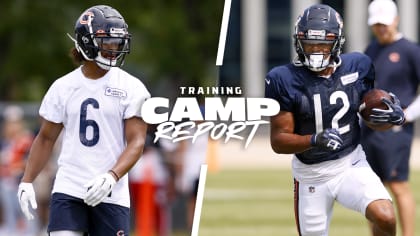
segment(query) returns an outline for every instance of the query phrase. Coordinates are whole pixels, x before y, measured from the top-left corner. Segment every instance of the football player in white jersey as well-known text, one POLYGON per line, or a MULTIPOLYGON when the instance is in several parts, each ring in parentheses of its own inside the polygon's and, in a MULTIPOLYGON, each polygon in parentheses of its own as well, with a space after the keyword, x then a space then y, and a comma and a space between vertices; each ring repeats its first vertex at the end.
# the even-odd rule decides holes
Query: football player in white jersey
POLYGON ((37 207, 36 200, 32 183, 49 160, 53 146, 61 132, 63 132, 62 150, 58 159, 58 169, 52 193, 48 231, 50 236, 113 235, 129 235, 129 209, 130 203, 127 173, 141 156, 145 140, 147 125, 142 119, 141 111, 142 103, 151 96, 141 81, 119 68, 123 64, 125 55, 130 51, 130 36, 127 25, 120 13, 112 7, 97 4, 83 12, 75 25, 75 47, 72 52, 74 59, 81 62, 81 66, 55 81, 44 97, 39 112, 43 120, 40 131, 32 146, 24 175, 19 186, 18 197, 23 212, 29 220, 33 218, 32 209, 37 207))

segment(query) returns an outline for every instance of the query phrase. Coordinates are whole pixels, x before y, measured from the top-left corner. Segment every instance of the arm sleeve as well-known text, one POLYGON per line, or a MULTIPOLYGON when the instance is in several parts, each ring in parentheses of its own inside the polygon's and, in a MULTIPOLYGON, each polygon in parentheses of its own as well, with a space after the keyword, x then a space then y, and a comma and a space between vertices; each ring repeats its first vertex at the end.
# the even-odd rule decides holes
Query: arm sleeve
POLYGON ((405 109, 404 114, 405 112, 405 117, 408 122, 412 122, 419 118, 420 116, 420 95, 418 96, 417 96, 415 100, 405 109))
MULTIPOLYGON (((414 101, 404 110, 406 120, 409 122, 412 122, 420 118, 420 95, 414 99, 414 101)), ((410 62, 413 63, 412 67, 415 71, 415 75, 417 79, 417 82, 420 83, 420 47, 416 44, 413 49, 414 50, 410 50, 411 54, 411 58, 410 62)))
POLYGON ((414 70, 416 78, 417 78, 417 82, 420 83, 420 47, 416 44, 414 44, 414 46, 411 51, 410 49, 411 54, 410 63, 412 63, 412 65, 411 65, 414 70))
POLYGON ((289 94, 285 88, 286 86, 283 85, 281 80, 276 76, 280 76, 278 75, 277 75, 272 71, 267 74, 267 75, 265 79, 265 97, 267 98, 271 98, 279 102, 281 109, 282 110, 287 111, 291 111, 292 107, 292 101, 290 98, 289 94))
POLYGON ((361 67, 363 72, 362 73, 362 77, 363 81, 362 86, 362 92, 361 96, 362 96, 368 91, 374 88, 375 86, 375 80, 376 76, 375 73, 375 69, 374 65, 369 57, 365 55, 364 54, 362 58, 361 56, 360 64, 359 64, 361 67))

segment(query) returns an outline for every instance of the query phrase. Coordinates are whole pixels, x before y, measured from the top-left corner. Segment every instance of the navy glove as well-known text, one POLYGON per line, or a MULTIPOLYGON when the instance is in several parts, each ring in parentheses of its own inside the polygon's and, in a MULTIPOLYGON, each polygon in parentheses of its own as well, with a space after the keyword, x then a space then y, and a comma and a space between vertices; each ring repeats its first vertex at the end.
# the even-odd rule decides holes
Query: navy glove
POLYGON ((333 129, 329 128, 330 129, 326 129, 320 133, 316 134, 313 134, 311 138, 311 145, 315 147, 318 147, 323 149, 332 150, 336 150, 340 149, 343 144, 343 141, 339 132, 337 129, 333 129))
POLYGON ((400 125, 404 124, 405 120, 403 109, 401 107, 399 99, 392 93, 388 93, 390 94, 392 100, 385 98, 381 100, 387 105, 388 109, 385 110, 383 109, 376 108, 372 109, 372 113, 370 116, 370 122, 379 124, 382 123, 389 123, 395 125, 400 125))

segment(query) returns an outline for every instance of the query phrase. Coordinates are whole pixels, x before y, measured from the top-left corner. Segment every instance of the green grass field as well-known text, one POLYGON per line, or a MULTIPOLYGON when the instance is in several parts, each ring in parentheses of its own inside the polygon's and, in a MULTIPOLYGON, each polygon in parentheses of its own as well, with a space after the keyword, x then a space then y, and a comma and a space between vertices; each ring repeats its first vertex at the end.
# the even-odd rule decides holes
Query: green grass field
MULTIPOLYGON (((293 235, 297 235, 294 219, 293 204, 293 189, 291 171, 287 169, 281 170, 235 170, 223 171, 216 173, 208 173, 207 178, 202 210, 199 236, 250 236, 261 235, 266 236, 293 235)), ((351 211, 340 206, 336 203, 330 229, 330 235, 350 236, 359 235, 369 235, 367 223, 364 217, 358 213, 351 211)), ((420 170, 412 171, 411 178, 411 182, 417 203, 420 203, 420 188, 415 186, 420 186, 420 170)), ((417 215, 416 222, 420 222, 420 205, 417 205, 417 215)), ((420 224, 417 224, 416 235, 420 235, 420 224)))

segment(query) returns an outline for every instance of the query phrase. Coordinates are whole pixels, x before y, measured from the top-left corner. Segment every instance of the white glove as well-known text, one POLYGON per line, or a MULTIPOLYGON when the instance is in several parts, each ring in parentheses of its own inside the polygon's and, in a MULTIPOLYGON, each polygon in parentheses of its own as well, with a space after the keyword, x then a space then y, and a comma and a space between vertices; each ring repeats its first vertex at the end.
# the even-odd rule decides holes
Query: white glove
POLYGON ((34 189, 32 183, 26 183, 22 182, 19 184, 17 196, 20 204, 20 206, 22 211, 28 220, 30 220, 34 219, 34 217, 29 208, 29 202, 31 205, 32 209, 37 209, 37 202, 36 202, 34 189))
POLYGON ((116 181, 113 176, 109 173, 105 173, 95 178, 83 186, 87 188, 87 192, 84 201, 87 205, 93 206, 93 207, 97 205, 101 202, 111 193, 112 189, 116 183, 116 181))

